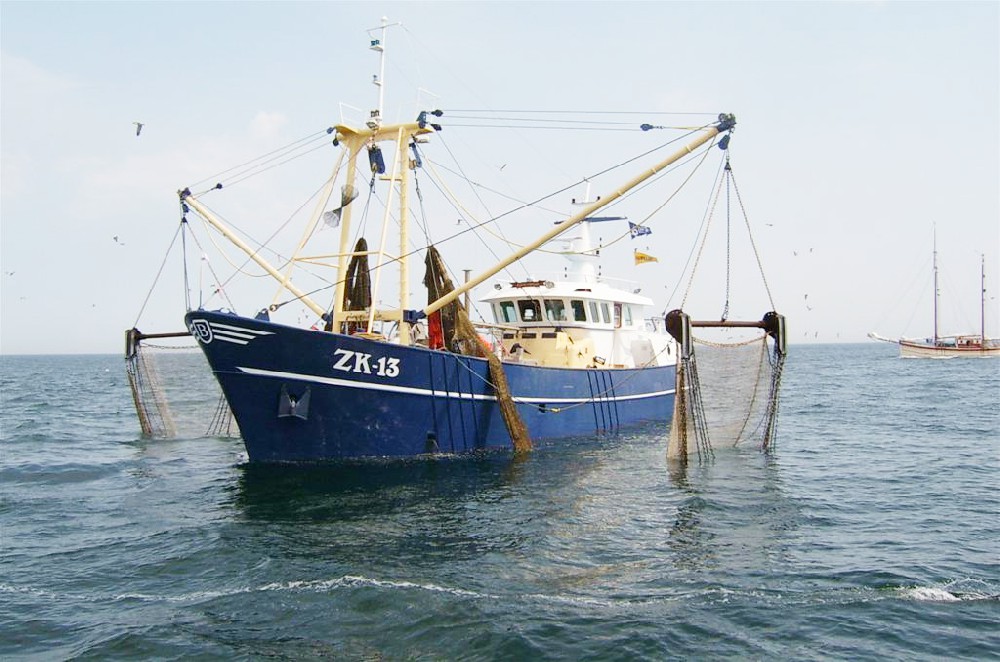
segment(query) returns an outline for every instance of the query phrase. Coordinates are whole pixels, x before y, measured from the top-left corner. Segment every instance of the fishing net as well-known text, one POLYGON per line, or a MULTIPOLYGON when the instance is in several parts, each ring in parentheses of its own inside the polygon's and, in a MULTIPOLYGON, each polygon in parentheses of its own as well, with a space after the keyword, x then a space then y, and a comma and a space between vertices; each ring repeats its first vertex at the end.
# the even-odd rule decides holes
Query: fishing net
POLYGON ((141 334, 135 329, 127 331, 126 342, 126 371, 139 421, 143 434, 156 438, 166 438, 176 436, 176 427, 162 387, 158 369, 155 361, 141 348, 140 341, 141 334))
POLYGON ((693 322, 681 311, 672 311, 667 318, 667 327, 680 344, 677 372, 675 405, 668 447, 668 458, 684 460, 694 453, 701 459, 713 457, 713 448, 749 443, 769 452, 775 443, 780 383, 786 352, 784 340, 784 317, 769 312, 761 322, 693 322), (719 330, 731 331, 733 327, 762 329, 743 340, 725 340, 719 330), (717 326, 711 341, 701 329, 717 326), (701 338, 692 333, 692 326, 698 327, 701 338))
POLYGON ((144 341, 155 338, 179 338, 188 336, 187 332, 153 334, 145 335, 134 328, 126 332, 126 371, 135 407, 143 435, 157 439, 187 436, 239 437, 239 431, 229 407, 211 373, 202 354, 191 347, 152 344, 144 341), (174 416, 172 404, 178 405, 181 416, 174 416))
MULTIPOLYGON (((456 353, 486 358, 489 364, 489 379, 494 389, 501 412, 516 453, 528 451, 532 446, 527 429, 517 410, 499 357, 485 346, 463 305, 457 299, 428 316, 428 346, 434 349, 447 349, 456 353)), ((430 246, 425 257, 425 269, 424 283, 428 290, 429 304, 455 289, 436 247, 430 246)))
MULTIPOLYGON (((372 300, 370 275, 367 252, 368 246, 365 237, 360 237, 357 242, 347 270, 343 307, 344 311, 363 311, 370 308, 372 300)), ((364 330, 368 327, 364 322, 350 321, 345 323, 344 333, 353 334, 364 330)))

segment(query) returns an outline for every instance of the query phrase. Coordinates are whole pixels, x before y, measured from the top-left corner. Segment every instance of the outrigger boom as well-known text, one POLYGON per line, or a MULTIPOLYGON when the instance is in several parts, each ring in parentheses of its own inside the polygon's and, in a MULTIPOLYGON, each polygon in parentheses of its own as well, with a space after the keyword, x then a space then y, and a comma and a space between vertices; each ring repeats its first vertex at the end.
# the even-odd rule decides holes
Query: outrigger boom
POLYGON ((632 179, 609 195, 603 196, 586 207, 581 211, 562 222, 533 242, 523 247, 500 262, 430 304, 420 311, 413 311, 405 320, 412 322, 435 312, 502 270, 568 230, 648 179, 693 151, 719 134, 731 130, 736 123, 734 114, 720 114, 718 122, 707 129, 692 142, 675 152, 659 163, 632 179))

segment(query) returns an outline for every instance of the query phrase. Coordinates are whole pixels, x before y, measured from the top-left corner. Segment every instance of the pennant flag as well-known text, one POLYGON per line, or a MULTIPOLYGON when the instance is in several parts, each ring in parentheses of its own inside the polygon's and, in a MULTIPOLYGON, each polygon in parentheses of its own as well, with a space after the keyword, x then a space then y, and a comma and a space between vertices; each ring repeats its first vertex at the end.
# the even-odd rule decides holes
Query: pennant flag
POLYGON ((651 228, 645 226, 639 225, 629 222, 629 233, 631 238, 633 239, 643 235, 647 235, 652 233, 651 228))
POLYGON ((634 254, 635 264, 638 265, 643 263, 652 262, 658 262, 658 258, 648 254, 640 252, 635 249, 634 254))

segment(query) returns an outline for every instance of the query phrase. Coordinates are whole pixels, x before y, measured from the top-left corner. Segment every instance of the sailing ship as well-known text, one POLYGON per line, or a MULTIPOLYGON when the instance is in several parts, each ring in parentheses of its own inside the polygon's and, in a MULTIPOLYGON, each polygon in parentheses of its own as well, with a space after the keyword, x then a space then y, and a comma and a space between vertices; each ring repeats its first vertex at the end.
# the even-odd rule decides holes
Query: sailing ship
POLYGON ((936 240, 933 252, 933 336, 925 338, 905 338, 893 339, 884 337, 875 332, 869 332, 869 337, 874 340, 899 344, 900 358, 934 358, 945 359, 966 357, 977 358, 1000 357, 1000 338, 988 338, 986 334, 985 321, 985 297, 986 293, 985 280, 985 256, 981 255, 980 292, 980 328, 978 333, 950 334, 939 334, 938 314, 939 296, 936 240))
MULTIPOLYGON (((653 300, 602 275, 600 244, 592 239, 593 227, 625 227, 625 217, 601 215, 601 211, 685 159, 703 158, 714 145, 726 150, 736 118, 723 113, 710 123, 688 129, 687 145, 666 145, 672 152, 603 195, 572 200, 578 211, 551 221, 548 230, 477 274, 455 284, 434 244, 425 246, 423 283, 429 288, 426 306, 410 303, 411 215, 424 204, 419 186, 433 141, 444 131, 442 111, 420 111, 412 122, 388 123, 383 120, 386 21, 381 22, 369 45, 379 55, 378 105, 361 124, 343 122, 327 130, 340 154, 293 256, 276 265, 265 258, 262 246, 245 241, 207 201, 224 187, 219 184, 199 193, 190 186, 178 192, 184 230, 199 219, 225 237, 276 282, 286 299, 249 315, 189 304, 184 324, 203 352, 236 421, 251 462, 291 462, 472 452, 489 449, 527 450, 536 442, 614 431, 648 421, 669 425, 674 409, 679 346, 663 319, 652 314, 653 300), (359 182, 368 183, 369 200, 380 199, 385 209, 378 247, 370 249, 353 221, 369 207, 359 199, 359 182), (332 301, 324 302, 292 280, 292 272, 303 265, 335 267, 332 301), (554 252, 569 260, 560 276, 510 277, 509 267, 530 255, 550 258, 554 252), (339 249, 333 255, 305 255, 304 248, 318 230, 339 229, 339 249), (482 300, 493 320, 473 322, 468 313, 470 291, 502 273, 482 300), (378 292, 390 265, 398 269, 398 301, 385 305, 378 292), (275 319, 291 301, 312 316, 301 324, 275 319), (390 225, 398 229, 398 243, 387 239, 390 225), (565 243, 561 251, 551 248, 557 240, 565 243)), ((630 222, 624 236, 649 233, 647 228, 630 222)), ((128 333, 131 353, 143 336, 135 328, 128 333)), ((488 226, 496 217, 475 225, 488 226)))

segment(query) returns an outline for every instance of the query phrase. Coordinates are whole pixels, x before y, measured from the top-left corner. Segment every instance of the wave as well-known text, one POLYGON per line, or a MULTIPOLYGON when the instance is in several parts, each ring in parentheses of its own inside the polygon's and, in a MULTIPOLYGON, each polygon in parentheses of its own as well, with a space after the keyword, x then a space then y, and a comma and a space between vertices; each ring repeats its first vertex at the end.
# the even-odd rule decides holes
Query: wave
POLYGON ((925 586, 903 587, 898 590, 898 595, 904 599, 925 602, 1000 601, 1000 592, 997 592, 996 587, 990 587, 986 583, 975 580, 960 580, 962 581, 947 583, 943 587, 933 586, 925 586))

